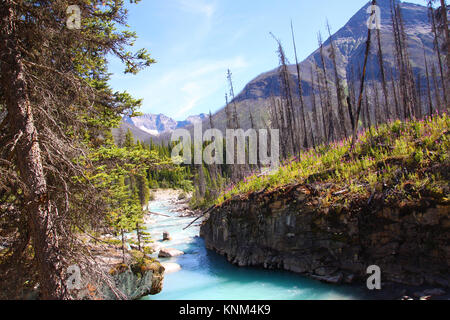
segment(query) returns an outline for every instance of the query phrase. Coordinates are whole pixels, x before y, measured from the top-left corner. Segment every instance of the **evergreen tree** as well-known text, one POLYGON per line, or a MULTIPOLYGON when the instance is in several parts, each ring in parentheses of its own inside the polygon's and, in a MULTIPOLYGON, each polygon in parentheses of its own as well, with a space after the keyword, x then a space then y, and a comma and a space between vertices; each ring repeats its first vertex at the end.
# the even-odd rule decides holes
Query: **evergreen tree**
POLYGON ((107 86, 108 74, 106 66, 106 57, 111 54, 117 56, 125 65, 127 73, 135 73, 154 62, 144 49, 133 53, 125 48, 133 43, 136 34, 126 29, 126 12, 123 1, 105 1, 106 8, 98 10, 90 1, 73 0, 69 3, 80 6, 82 14, 81 29, 70 29, 66 26, 68 1, 62 0, 43 1, 39 0, 20 1, 2 0, 0 7, 0 88, 0 105, 5 107, 6 117, 0 127, 1 152, 0 197, 15 209, 1 213, 3 224, 15 232, 8 235, 15 244, 10 255, 2 259, 1 285, 7 282, 6 288, 11 291, 22 283, 18 265, 32 258, 35 268, 25 268, 26 278, 39 284, 41 296, 45 299, 68 299, 69 294, 65 286, 65 270, 67 263, 76 261, 82 264, 83 256, 80 251, 83 245, 74 236, 74 229, 97 226, 104 218, 104 194, 83 178, 94 169, 87 156, 91 147, 93 151, 102 146, 109 139, 105 133, 113 126, 118 126, 122 114, 132 115, 141 102, 133 99, 127 93, 115 93, 107 86), (29 257, 26 250, 31 245, 33 256, 29 257))

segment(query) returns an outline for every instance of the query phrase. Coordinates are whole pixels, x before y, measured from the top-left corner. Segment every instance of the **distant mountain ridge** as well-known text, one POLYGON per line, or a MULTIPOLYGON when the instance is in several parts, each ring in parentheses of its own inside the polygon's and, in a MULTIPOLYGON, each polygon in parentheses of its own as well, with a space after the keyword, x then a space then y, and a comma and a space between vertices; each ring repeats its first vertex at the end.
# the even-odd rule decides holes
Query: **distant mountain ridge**
POLYGON ((163 114, 144 114, 141 116, 131 118, 129 117, 124 117, 121 124, 121 128, 113 130, 113 134, 116 138, 121 134, 120 131, 125 132, 129 130, 132 132, 136 140, 145 142, 151 139, 157 140, 161 135, 170 133, 176 129, 183 128, 192 125, 197 122, 200 122, 207 118, 207 114, 202 114, 190 116, 185 120, 181 121, 177 121, 163 114))
POLYGON ((145 114, 138 117, 129 118, 131 117, 124 117, 123 120, 126 123, 133 125, 139 129, 153 136, 157 136, 162 133, 167 131, 174 130, 177 126, 178 122, 171 118, 162 114, 145 114))

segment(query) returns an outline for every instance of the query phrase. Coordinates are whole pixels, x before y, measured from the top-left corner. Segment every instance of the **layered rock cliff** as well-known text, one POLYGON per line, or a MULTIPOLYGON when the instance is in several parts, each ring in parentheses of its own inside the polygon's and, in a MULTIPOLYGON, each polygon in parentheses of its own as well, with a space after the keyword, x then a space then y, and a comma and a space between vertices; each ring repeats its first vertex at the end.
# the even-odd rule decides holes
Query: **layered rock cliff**
POLYGON ((256 193, 231 199, 215 209, 201 227, 201 235, 205 240, 207 248, 226 256, 229 261, 240 266, 258 266, 266 268, 283 269, 307 275, 320 280, 332 283, 340 283, 365 282, 368 276, 366 272, 368 266, 377 265, 381 268, 382 280, 410 285, 418 285, 427 284, 448 287, 450 282, 450 231, 449 206, 429 199, 415 202, 414 205, 383 206, 375 194, 370 200, 352 202, 347 209, 340 207, 321 208, 318 198, 319 190, 330 186, 316 184, 314 185, 294 185, 266 193, 256 193))

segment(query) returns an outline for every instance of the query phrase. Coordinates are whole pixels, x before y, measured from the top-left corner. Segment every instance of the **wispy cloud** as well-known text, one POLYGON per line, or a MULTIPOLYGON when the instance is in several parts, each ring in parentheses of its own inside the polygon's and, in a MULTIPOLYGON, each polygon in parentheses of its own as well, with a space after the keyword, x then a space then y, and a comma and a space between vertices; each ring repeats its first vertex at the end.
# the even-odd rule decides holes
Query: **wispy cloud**
MULTIPOLYGON (((215 60, 198 60, 186 65, 174 67, 156 82, 151 82, 146 85, 141 94, 144 98, 145 111, 151 112, 152 109, 164 105, 169 112, 175 117, 181 119, 189 115, 188 113, 193 109, 206 101, 212 96, 217 95, 221 96, 226 84, 226 71, 228 68, 238 71, 248 66, 248 62, 242 56, 238 56, 231 59, 215 60)), ((212 110, 219 106, 211 106, 212 110)))
POLYGON ((191 114, 216 110, 224 103, 223 98, 226 87, 226 72, 228 68, 237 74, 242 73, 250 65, 245 58, 246 54, 235 48, 234 52, 223 53, 235 45, 235 41, 243 35, 242 31, 234 32, 233 36, 223 37, 224 10, 224 3, 218 0, 174 0, 163 2, 158 28, 165 30, 164 36, 154 38, 150 32, 144 40, 154 44, 153 52, 158 63, 141 73, 136 77, 118 74, 113 75, 114 82, 120 84, 116 87, 125 87, 135 96, 144 99, 142 112, 151 113, 162 113, 180 120, 191 114))
POLYGON ((216 11, 216 3, 215 1, 193 0, 178 0, 179 8, 187 12, 191 13, 204 15, 206 18, 211 19, 216 11))

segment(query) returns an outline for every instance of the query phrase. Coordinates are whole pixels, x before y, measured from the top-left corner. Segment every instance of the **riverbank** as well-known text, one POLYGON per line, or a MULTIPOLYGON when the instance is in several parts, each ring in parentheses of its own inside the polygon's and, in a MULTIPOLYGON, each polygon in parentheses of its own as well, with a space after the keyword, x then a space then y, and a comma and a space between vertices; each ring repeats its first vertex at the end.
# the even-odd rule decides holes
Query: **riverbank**
MULTIPOLYGON (((155 194, 155 200, 150 203, 150 210, 161 215, 150 215, 151 224, 147 225, 149 231, 157 244, 162 247, 172 247, 185 253, 181 256, 161 259, 162 265, 171 264, 179 265, 178 269, 172 272, 166 271, 163 290, 159 294, 143 298, 154 300, 213 299, 274 300, 320 300, 375 299, 401 299, 407 296, 413 299, 429 298, 430 293, 441 293, 437 291, 425 291, 436 288, 428 286, 413 286, 399 285, 394 283, 382 282, 382 291, 369 291, 365 285, 357 284, 328 284, 289 271, 275 270, 267 270, 260 267, 240 267, 228 262, 227 258, 207 249, 204 240, 199 235, 200 220, 186 230, 182 230, 195 218, 189 217, 184 217, 182 212, 177 212, 178 208, 183 208, 184 201, 178 200, 179 191, 158 190, 155 194), (162 241, 163 231, 169 231, 172 240, 166 242, 162 241)), ((449 299, 450 295, 434 296, 433 299, 449 299)))
POLYGON ((359 299, 363 294, 346 286, 337 287, 310 280, 289 272, 266 270, 254 268, 239 268, 229 263, 221 256, 206 249, 204 242, 199 236, 199 229, 200 221, 183 230, 195 217, 185 217, 176 211, 178 200, 167 196, 167 192, 162 192, 161 196, 156 195, 155 200, 150 203, 150 211, 160 214, 150 216, 151 223, 147 225, 147 229, 158 246, 178 249, 185 253, 181 256, 166 258, 158 258, 163 265, 167 263, 174 263, 179 265, 180 269, 176 272, 165 274, 163 290, 158 295, 149 296, 143 299, 156 300, 231 300, 235 299, 252 300, 302 300, 315 299, 319 300, 338 299, 359 299), (161 241, 164 231, 169 232, 172 239, 168 241, 161 241))
MULTIPOLYGON (((192 193, 188 193, 184 191, 180 190, 172 189, 157 189, 152 191, 152 196, 153 200, 149 203, 156 202, 167 203, 172 207, 170 212, 175 212, 181 217, 194 217, 198 216, 201 212, 197 210, 192 210, 189 205, 189 202, 192 196, 192 193)), ((152 214, 151 209, 146 216, 147 221, 151 218, 152 214)))

